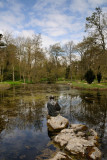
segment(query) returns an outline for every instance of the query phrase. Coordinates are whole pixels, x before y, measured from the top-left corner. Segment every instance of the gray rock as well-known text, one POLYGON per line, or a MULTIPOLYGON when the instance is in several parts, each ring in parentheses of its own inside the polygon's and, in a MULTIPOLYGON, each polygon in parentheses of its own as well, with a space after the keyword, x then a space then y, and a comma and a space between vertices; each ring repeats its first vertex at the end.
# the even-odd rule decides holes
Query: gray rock
POLYGON ((90 153, 88 154, 91 159, 96 160, 100 160, 101 158, 101 152, 97 147, 93 147, 91 151, 92 152, 88 152, 90 153))
POLYGON ((56 143, 57 143, 61 146, 59 147, 65 147, 63 146, 67 145, 68 141, 74 137, 75 137, 75 132, 74 134, 73 130, 69 129, 65 129, 63 130, 56 136, 55 137, 53 141, 56 143))
POLYGON ((78 132, 77 135, 79 137, 84 137, 85 139, 85 133, 83 132, 78 132))
POLYGON ((72 124, 70 125, 72 129, 76 132, 80 131, 84 131, 88 129, 87 126, 80 124, 72 124))
POLYGON ((52 131, 62 130, 63 129, 67 127, 69 123, 69 121, 65 118, 59 115, 55 117, 50 117, 47 121, 47 125, 49 130, 52 131))
POLYGON ((93 139, 98 139, 98 135, 97 132, 96 132, 92 129, 89 130, 90 136, 93 136, 95 138, 93 139))
POLYGON ((66 145, 65 149, 71 153, 72 154, 80 154, 85 155, 85 154, 87 147, 93 147, 94 145, 95 144, 91 141, 89 141, 79 137, 75 137, 69 140, 67 145, 66 145))
POLYGON ((72 160, 72 158, 66 154, 62 152, 59 152, 52 158, 48 160, 72 160))

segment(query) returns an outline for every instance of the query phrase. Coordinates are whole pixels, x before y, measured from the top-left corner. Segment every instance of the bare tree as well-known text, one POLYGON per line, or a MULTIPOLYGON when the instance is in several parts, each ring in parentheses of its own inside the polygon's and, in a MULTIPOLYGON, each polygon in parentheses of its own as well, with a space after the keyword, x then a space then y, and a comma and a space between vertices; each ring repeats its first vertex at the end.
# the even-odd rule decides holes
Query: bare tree
POLYGON ((106 47, 105 44, 105 36, 104 31, 106 30, 107 32, 107 29, 106 18, 102 12, 101 8, 99 7, 94 10, 96 11, 92 13, 92 16, 88 17, 86 17, 86 31, 88 31, 94 34, 94 36, 95 34, 97 39, 98 37, 98 41, 101 46, 102 46, 103 52, 104 54, 105 52, 106 47))
POLYGON ((12 80, 15 81, 15 68, 17 64, 17 59, 16 54, 17 56, 16 52, 17 54, 17 49, 15 45, 11 44, 9 44, 7 48, 8 60, 10 69, 12 69, 12 80))
POLYGON ((21 68, 23 67, 21 67, 24 56, 24 52, 25 38, 23 37, 18 37, 15 39, 15 43, 17 47, 17 55, 19 67, 19 71, 20 81, 21 79, 22 74, 23 75, 22 73, 24 68, 22 70, 21 68))
POLYGON ((70 76, 72 80, 72 62, 75 57, 73 53, 74 53, 74 46, 75 46, 73 41, 69 41, 69 42, 65 44, 64 48, 65 52, 67 55, 67 60, 70 67, 70 72, 71 76, 70 76))
POLYGON ((51 46, 50 47, 50 54, 54 57, 56 70, 55 76, 56 74, 56 81, 58 78, 58 63, 59 59, 58 58, 63 55, 61 54, 65 51, 63 51, 61 46, 60 43, 57 43, 51 46))

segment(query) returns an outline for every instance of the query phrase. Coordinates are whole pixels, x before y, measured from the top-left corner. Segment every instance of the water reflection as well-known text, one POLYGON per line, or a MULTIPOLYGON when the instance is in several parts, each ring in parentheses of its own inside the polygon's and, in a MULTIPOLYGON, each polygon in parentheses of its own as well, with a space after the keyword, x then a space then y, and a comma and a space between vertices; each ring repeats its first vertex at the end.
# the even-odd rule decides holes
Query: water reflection
POLYGON ((94 128, 98 133, 100 137, 100 141, 101 145, 100 147, 103 152, 103 160, 107 159, 107 152, 106 154, 107 146, 107 115, 106 117, 107 111, 107 91, 101 92, 95 92, 90 91, 90 92, 71 89, 70 90, 70 86, 64 85, 21 85, 23 86, 14 87, 6 91, 0 92, 0 159, 2 160, 6 159, 7 160, 16 160, 23 159, 27 160, 42 159, 50 158, 50 155, 58 149, 51 144, 50 136, 47 130, 47 109, 46 104, 50 95, 53 94, 56 98, 61 106, 61 110, 60 114, 69 119, 70 123, 81 123, 85 124, 91 128, 94 128))

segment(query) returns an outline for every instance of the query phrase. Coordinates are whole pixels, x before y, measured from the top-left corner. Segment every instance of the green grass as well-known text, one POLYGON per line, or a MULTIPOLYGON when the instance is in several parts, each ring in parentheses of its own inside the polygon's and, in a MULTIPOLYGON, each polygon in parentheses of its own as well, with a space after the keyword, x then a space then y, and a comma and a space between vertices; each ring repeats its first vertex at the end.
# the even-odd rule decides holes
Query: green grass
MULTIPOLYGON (((24 83, 24 81, 14 81, 8 80, 10 81, 6 81, 0 82, 0 84, 6 84, 15 85, 19 85, 24 83)), ((30 84, 32 84, 31 80, 30 82, 26 80, 25 83, 30 84)))
POLYGON ((56 81, 57 84, 65 84, 72 83, 72 81, 70 80, 65 80, 63 81, 56 81))
POLYGON ((0 82, 0 84, 4 84, 17 85, 22 84, 24 82, 18 81, 13 81, 15 82, 11 81, 3 81, 5 82, 0 82))

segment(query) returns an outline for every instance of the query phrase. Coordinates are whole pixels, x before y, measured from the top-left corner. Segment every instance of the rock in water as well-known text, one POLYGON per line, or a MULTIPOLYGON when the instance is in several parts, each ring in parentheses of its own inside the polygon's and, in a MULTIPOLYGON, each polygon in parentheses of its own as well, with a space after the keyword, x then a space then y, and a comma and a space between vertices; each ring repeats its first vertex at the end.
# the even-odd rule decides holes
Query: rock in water
POLYGON ((48 160, 72 160, 72 158, 66 154, 62 152, 59 152, 51 159, 48 160))
POLYGON ((71 153, 72 154, 81 154, 83 157, 85 155, 87 147, 93 147, 94 145, 95 144, 91 141, 89 141, 79 137, 75 137, 71 139, 70 139, 68 143, 65 148, 65 149, 71 153))
POLYGON ((88 129, 87 126, 80 124, 71 124, 71 128, 76 132, 80 131, 84 131, 88 129))
POLYGON ((47 125, 49 130, 52 131, 59 131, 67 127, 69 123, 69 121, 65 118, 59 115, 55 117, 50 117, 47 121, 47 125))
POLYGON ((93 147, 91 151, 89 152, 88 156, 93 160, 99 159, 98 160, 101 158, 101 154, 100 150, 96 147, 93 147))
POLYGON ((60 147, 63 147, 68 144, 69 140, 75 137, 75 134, 72 129, 64 129, 56 136, 55 137, 53 141, 58 144, 59 144, 60 147))

